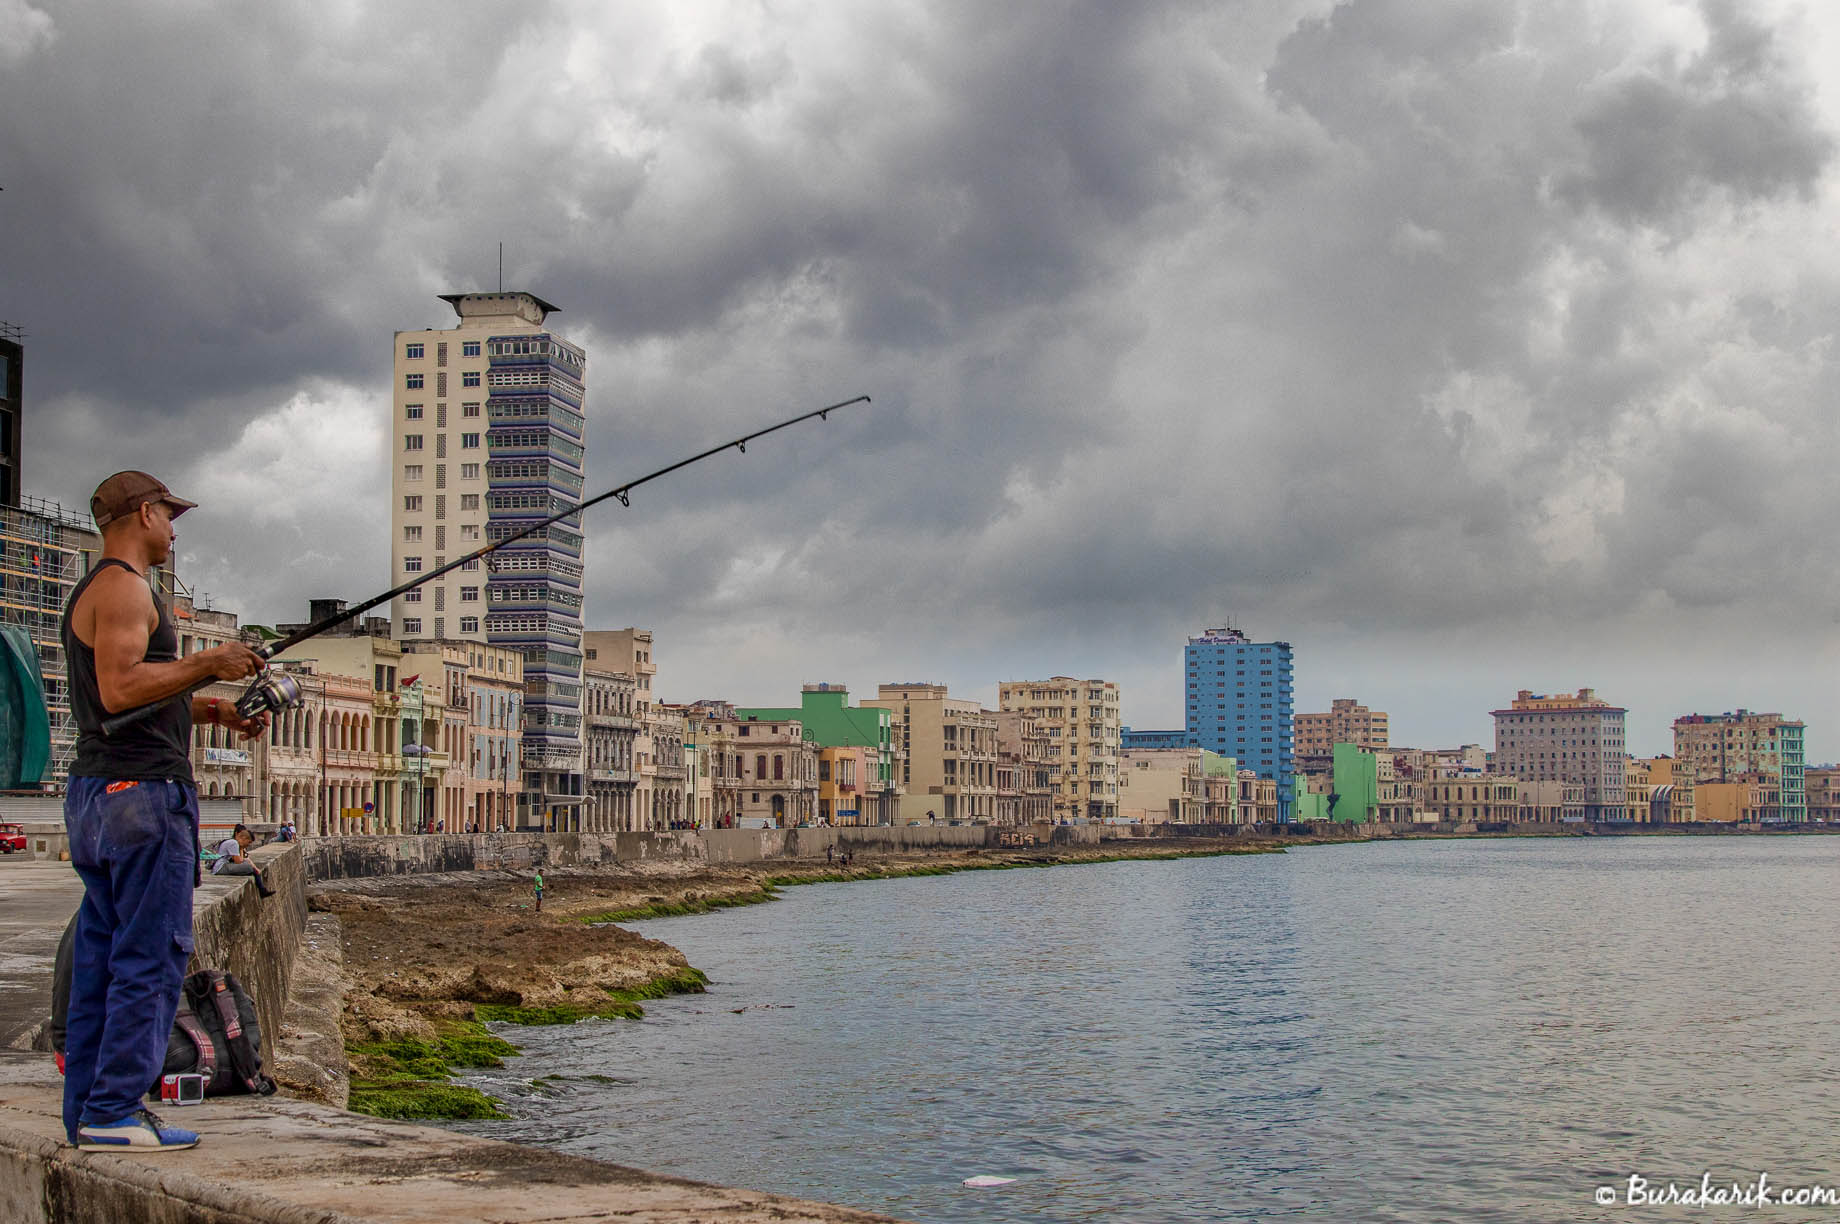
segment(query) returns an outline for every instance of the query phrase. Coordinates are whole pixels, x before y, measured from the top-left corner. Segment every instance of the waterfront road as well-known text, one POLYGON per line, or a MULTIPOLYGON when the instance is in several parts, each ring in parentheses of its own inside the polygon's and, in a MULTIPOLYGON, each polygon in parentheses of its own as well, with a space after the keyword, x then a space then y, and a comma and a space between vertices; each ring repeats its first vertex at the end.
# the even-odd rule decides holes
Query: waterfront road
POLYGON ((83 884, 69 863, 16 855, 0 856, 0 1048, 27 1048, 48 1017, 53 963, 61 933, 82 899, 83 884))

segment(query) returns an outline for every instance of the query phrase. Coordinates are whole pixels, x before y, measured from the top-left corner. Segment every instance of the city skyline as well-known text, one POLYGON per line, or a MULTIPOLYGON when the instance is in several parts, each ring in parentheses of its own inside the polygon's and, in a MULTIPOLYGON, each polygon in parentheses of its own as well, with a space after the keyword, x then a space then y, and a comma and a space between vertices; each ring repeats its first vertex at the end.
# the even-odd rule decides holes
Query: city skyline
POLYGON ((310 597, 365 598, 389 585, 391 331, 445 325, 439 294, 502 282, 558 303, 557 329, 594 355, 596 440, 584 473, 590 494, 790 412, 868 392, 871 410, 680 474, 588 523, 584 621, 656 631, 663 699, 782 706, 807 682, 935 681, 992 709, 1002 681, 1059 674, 1117 682, 1128 725, 1182 725, 1182 637, 1221 622, 1294 645, 1296 711, 1351 695, 1391 715, 1396 744, 1490 743, 1489 713, 1517 692, 1593 689, 1627 709, 1630 752, 1669 752, 1674 718, 1750 707, 1805 721, 1810 763, 1840 759, 1840 720, 1830 694, 1840 582, 1830 537, 1840 257, 1827 240, 1840 114, 1840 14, 1773 3, 1453 6, 1435 13, 1373 3, 990 10, 931 3, 865 9, 538 5, 506 13, 271 5, 243 19, 19 0, 0 26, 0 104, 31 119, 0 134, 0 223, 14 236, 0 317, 24 330, 23 490, 78 511, 108 470, 146 466, 204 505, 178 527, 181 574, 248 622, 288 621, 310 597))

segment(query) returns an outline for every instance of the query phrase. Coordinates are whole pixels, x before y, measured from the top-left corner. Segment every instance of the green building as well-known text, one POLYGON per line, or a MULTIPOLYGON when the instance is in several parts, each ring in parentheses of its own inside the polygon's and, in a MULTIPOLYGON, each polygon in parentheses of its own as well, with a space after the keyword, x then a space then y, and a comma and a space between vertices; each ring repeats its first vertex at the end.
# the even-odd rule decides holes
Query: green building
POLYGON ((1338 743, 1332 746, 1334 807, 1327 813, 1328 818, 1338 822, 1361 823, 1378 818, 1378 766, 1375 754, 1352 744, 1338 743))
POLYGON ((1328 807, 1328 796, 1321 794, 1313 794, 1308 791, 1308 780, 1306 775, 1299 774, 1293 776, 1294 794, 1293 798, 1292 819, 1299 822, 1324 821, 1330 819, 1328 807))
MULTIPOLYGON (((822 683, 804 685, 799 708, 736 708, 736 717, 743 721, 800 721, 805 740, 820 749, 820 771, 827 769, 823 749, 862 749, 868 775, 862 779, 860 818, 864 824, 894 824, 896 790, 892 738, 892 712, 887 709, 848 706, 846 686, 822 683)), ((830 798, 838 811, 846 796, 833 793, 832 779, 820 774, 820 799, 830 798)))

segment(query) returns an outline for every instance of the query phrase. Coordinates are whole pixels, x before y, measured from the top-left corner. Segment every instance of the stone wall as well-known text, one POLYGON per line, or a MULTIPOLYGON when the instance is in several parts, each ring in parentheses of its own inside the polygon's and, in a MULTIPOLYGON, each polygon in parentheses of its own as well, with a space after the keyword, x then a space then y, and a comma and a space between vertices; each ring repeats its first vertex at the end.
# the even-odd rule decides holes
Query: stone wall
POLYGON ((262 1054, 265 1066, 273 1065, 275 1040, 281 1029, 292 972, 306 924, 305 867, 298 843, 261 847, 251 852, 251 859, 265 870, 275 896, 262 899, 252 880, 243 879, 225 895, 194 909, 194 948, 190 971, 221 967, 234 974, 256 1002, 262 1031, 262 1054))

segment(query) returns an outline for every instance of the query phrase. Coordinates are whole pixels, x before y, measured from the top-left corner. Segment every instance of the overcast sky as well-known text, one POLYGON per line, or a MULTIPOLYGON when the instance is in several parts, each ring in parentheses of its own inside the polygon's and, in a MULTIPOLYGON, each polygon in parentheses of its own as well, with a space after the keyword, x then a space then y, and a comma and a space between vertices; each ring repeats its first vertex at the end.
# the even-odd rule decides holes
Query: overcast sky
POLYGON ((588 351, 590 494, 774 419, 862 393, 875 403, 720 457, 590 513, 587 623, 653 629, 661 697, 794 705, 800 683, 934 680, 994 705, 997 681, 1060 674, 1117 680, 1132 726, 1180 726, 1184 637, 1223 622, 1294 646, 1299 712, 1347 695, 1390 712, 1396 744, 1493 743, 1489 713, 1516 693, 1590 687, 1628 708, 1632 751, 1668 751, 1674 716, 1748 706, 1806 720, 1810 762, 1840 757, 1836 455, 1840 15, 1815 0, 1238 0, 1191 3, 427 3, 0 0, 0 317, 27 330, 26 490, 78 509, 108 471, 144 466, 204 506, 180 521, 180 577, 249 621, 301 620, 309 596, 369 597, 388 587, 391 332, 451 323, 440 293, 497 287, 529 290, 561 306, 550 323, 588 351))

